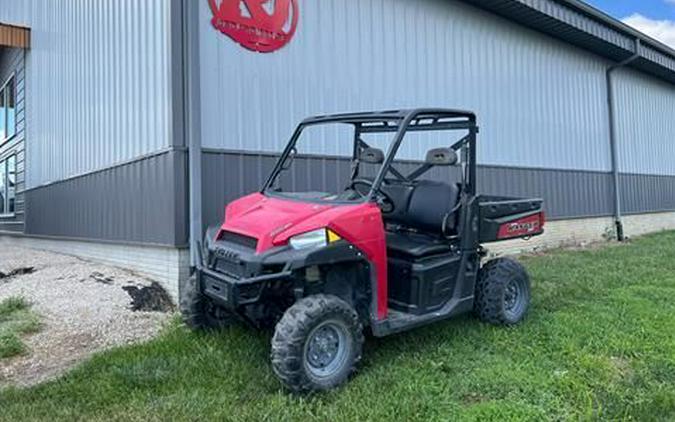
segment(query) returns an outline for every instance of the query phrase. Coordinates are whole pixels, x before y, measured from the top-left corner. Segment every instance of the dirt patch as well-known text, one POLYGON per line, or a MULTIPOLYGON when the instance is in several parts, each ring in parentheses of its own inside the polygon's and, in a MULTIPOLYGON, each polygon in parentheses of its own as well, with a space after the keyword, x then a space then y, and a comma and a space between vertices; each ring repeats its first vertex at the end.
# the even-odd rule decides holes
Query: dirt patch
POLYGON ((123 288, 129 295, 132 299, 131 305, 131 309, 135 312, 141 311, 146 312, 170 312, 174 310, 174 307, 170 296, 162 286, 155 282, 154 282, 149 286, 124 286, 123 288))
POLYGON ((5 280, 14 277, 29 274, 31 274, 35 272, 35 268, 33 267, 21 267, 8 271, 7 273, 0 271, 0 280, 5 280))
MULTIPOLYGON (((35 384, 59 375, 96 353, 109 348, 148 340, 156 336, 172 315, 161 310, 152 312, 132 311, 133 301, 123 287, 131 284, 140 290, 153 286, 152 282, 129 271, 85 261, 74 257, 13 247, 0 248, 0 273, 13 275, 0 281, 0 300, 11 297, 22 297, 32 304, 34 311, 42 317, 43 324, 40 332, 23 339, 29 351, 27 355, 0 360, 0 389, 8 385, 26 386, 35 384)), ((171 309, 164 304, 163 309, 171 309)))
POLYGON ((629 379, 633 377, 634 373, 630 362, 628 359, 621 357, 611 357, 610 360, 618 375, 623 379, 629 379))
POLYGON ((466 405, 473 405, 487 401, 487 399, 483 394, 472 392, 462 395, 462 402, 466 405))

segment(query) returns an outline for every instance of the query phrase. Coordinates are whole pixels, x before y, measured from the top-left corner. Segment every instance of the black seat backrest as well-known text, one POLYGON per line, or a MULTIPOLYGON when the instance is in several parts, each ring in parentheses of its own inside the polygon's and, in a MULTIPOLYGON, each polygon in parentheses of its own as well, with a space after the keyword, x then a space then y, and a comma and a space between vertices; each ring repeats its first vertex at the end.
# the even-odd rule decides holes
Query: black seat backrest
POLYGON ((448 234, 455 229, 456 221, 456 214, 454 211, 459 199, 459 188, 457 185, 433 181, 423 180, 417 183, 411 195, 409 203, 405 214, 397 219, 402 223, 411 228, 434 234, 448 234), (442 232, 445 227, 445 233, 442 232))

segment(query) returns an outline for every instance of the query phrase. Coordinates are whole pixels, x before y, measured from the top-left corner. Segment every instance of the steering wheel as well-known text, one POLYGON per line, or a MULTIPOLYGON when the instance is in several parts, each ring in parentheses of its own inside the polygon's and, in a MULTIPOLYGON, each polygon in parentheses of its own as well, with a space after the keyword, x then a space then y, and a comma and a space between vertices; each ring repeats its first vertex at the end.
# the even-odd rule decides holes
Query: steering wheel
MULTIPOLYGON (((353 179, 347 189, 351 189, 363 197, 366 197, 372 189, 374 182, 368 179, 359 178, 360 179, 353 179), (356 186, 364 186, 367 188, 362 191, 356 186)), ((391 213, 395 210, 395 206, 393 201, 388 194, 380 189, 376 191, 377 196, 376 201, 377 204, 381 209, 383 213, 391 213)))

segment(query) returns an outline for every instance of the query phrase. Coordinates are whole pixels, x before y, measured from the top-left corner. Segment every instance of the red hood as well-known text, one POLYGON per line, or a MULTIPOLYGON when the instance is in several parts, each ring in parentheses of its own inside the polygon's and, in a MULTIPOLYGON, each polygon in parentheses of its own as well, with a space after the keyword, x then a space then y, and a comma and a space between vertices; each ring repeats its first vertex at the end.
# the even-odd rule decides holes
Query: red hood
POLYGON ((317 229, 327 227, 364 253, 369 262, 373 264, 377 285, 372 290, 377 293, 377 315, 379 320, 387 317, 387 266, 385 232, 381 212, 377 205, 369 202, 358 204, 320 204, 272 198, 256 193, 232 202, 226 209, 226 218, 221 230, 229 231, 258 239, 256 252, 260 254, 275 246, 286 245, 290 237, 317 229))
POLYGON ((256 193, 239 199, 229 204, 226 209, 225 222, 220 229, 259 239, 258 241, 257 253, 263 252, 274 246, 280 246, 286 244, 289 238, 295 235, 328 226, 333 220, 343 214, 354 210, 358 205, 328 205, 272 198, 256 193))

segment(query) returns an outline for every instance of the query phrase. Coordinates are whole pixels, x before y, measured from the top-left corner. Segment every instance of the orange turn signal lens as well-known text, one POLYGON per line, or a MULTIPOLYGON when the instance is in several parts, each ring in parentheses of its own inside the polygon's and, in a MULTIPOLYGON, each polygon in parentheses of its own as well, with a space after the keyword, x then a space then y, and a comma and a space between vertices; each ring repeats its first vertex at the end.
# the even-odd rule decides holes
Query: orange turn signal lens
POLYGON ((328 242, 329 243, 333 243, 338 241, 342 239, 338 234, 329 229, 327 230, 328 242))

